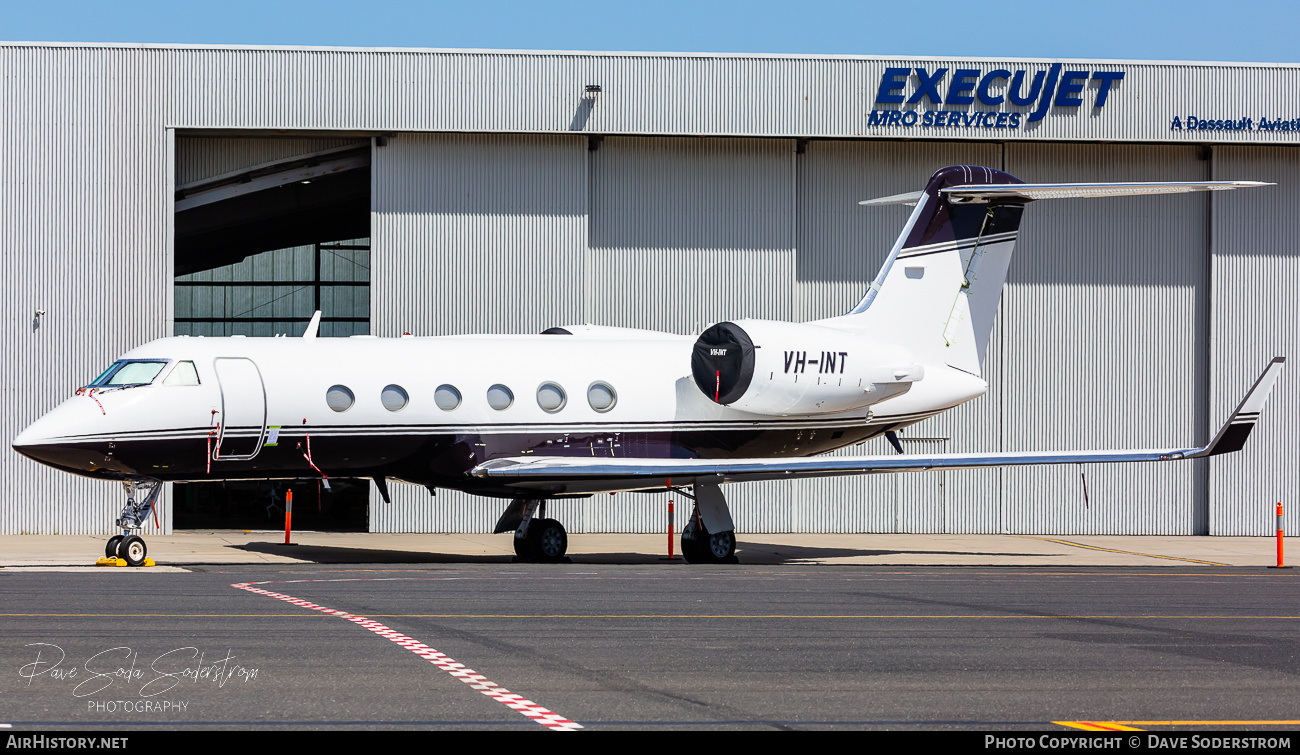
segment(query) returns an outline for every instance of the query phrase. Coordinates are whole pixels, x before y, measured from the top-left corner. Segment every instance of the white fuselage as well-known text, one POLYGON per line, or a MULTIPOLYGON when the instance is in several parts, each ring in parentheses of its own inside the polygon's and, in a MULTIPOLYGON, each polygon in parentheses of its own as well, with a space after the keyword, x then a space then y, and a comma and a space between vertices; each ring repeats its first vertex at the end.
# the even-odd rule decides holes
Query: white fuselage
POLYGON ((151 384, 83 390, 37 421, 13 442, 17 450, 40 461, 80 474, 121 479, 207 480, 313 477, 391 477, 421 484, 474 490, 485 484, 464 475, 471 466, 499 456, 529 454, 595 457, 724 458, 743 456, 805 456, 848 445, 925 418, 985 392, 984 381, 942 366, 926 365, 925 376, 903 394, 852 411, 758 414, 712 402, 689 377, 693 337, 612 329, 570 335, 487 335, 401 338, 177 337, 157 340, 123 354, 121 360, 167 360, 151 384), (193 362, 199 384, 169 385, 167 376, 183 362, 193 362), (456 406, 441 409, 436 400, 442 386, 451 386, 460 397, 456 406), (502 385, 514 396, 507 407, 493 408, 489 395, 501 406, 502 391, 502 385))

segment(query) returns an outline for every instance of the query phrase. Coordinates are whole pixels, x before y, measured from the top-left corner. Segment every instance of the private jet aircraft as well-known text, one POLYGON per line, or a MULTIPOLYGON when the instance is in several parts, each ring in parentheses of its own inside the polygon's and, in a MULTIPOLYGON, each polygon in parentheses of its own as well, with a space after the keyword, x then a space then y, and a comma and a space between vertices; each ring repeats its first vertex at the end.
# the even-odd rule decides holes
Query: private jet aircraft
POLYGON ((1274 358, 1218 433, 1205 447, 1022 453, 818 457, 823 453, 885 434, 898 447, 894 432, 985 394, 981 369, 1023 211, 1030 202, 1048 199, 1225 190, 1268 185, 1249 181, 1174 183, 1029 184, 991 167, 951 166, 937 171, 922 191, 863 202, 915 206, 866 295, 845 315, 807 323, 743 320, 716 323, 697 336, 588 325, 558 327, 533 335, 318 339, 319 311, 301 338, 179 337, 159 339, 125 353, 98 377, 20 434, 11 445, 36 461, 76 474, 123 482, 129 496, 105 553, 139 565, 147 552, 138 532, 165 481, 371 478, 387 502, 389 480, 462 490, 504 501, 496 532, 513 531, 519 557, 555 561, 566 553, 567 535, 561 523, 545 517, 545 500, 620 491, 675 490, 696 504, 681 534, 683 555, 692 562, 731 560, 735 549, 734 525, 720 486, 732 482, 1029 464, 1174 461, 1240 450, 1280 371, 1283 357, 1274 358))

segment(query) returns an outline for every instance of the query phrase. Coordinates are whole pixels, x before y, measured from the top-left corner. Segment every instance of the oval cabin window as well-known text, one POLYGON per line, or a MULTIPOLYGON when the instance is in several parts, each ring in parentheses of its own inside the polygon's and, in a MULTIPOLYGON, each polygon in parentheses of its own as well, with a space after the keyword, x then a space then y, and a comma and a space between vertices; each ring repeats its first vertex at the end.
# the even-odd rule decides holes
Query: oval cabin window
POLYGON ((562 387, 552 382, 542 383, 537 392, 537 401, 540 408, 549 413, 561 411, 567 402, 567 397, 562 387))
POLYGON ((445 411, 450 411, 456 409, 461 402, 462 398, 460 392, 453 386, 446 384, 439 386, 435 391, 434 397, 436 406, 445 411))
POLYGON ((598 412, 606 412, 613 408, 616 402, 617 398, 615 391, 609 384, 602 382, 595 382, 587 389, 587 396, 589 404, 592 408, 598 412))
POLYGON ((343 412, 348 410, 354 403, 354 394, 346 387, 342 385, 335 385, 327 389, 326 398, 329 408, 336 412, 343 412))
POLYGON ((508 408, 513 403, 514 397, 510 389, 503 385, 497 384, 490 387, 487 392, 487 398, 489 405, 494 409, 499 411, 508 408))
POLYGON ((403 388, 394 384, 390 384, 383 389, 381 393, 381 402, 385 408, 392 412, 399 411, 405 407, 409 400, 409 396, 403 388))

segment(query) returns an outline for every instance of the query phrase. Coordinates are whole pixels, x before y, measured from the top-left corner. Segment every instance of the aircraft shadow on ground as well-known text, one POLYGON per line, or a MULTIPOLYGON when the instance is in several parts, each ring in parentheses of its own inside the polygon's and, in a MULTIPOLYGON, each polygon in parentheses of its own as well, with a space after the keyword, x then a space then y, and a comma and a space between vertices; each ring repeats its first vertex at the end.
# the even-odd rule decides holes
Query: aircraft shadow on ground
POLYGON ((915 556, 921 555, 936 556, 1033 557, 1046 555, 1032 553, 952 551, 892 549, 862 549, 838 547, 824 547, 777 544, 748 544, 738 541, 737 554, 743 563, 763 565, 771 565, 811 560, 862 557, 915 556))
MULTIPOLYGON (((252 552, 286 557, 322 564, 441 564, 510 563, 518 561, 513 554, 471 555, 465 554, 343 547, 322 545, 286 545, 278 543, 248 543, 229 547, 252 552)), ((643 565, 663 563, 664 555, 637 553, 577 553, 565 558, 563 563, 597 564, 638 564, 643 565)), ((675 560, 683 561, 678 553, 675 560)))
POLYGON ((319 545, 285 545, 281 543, 264 543, 254 542, 229 547, 246 551, 293 558, 323 564, 374 564, 461 563, 509 563, 514 556, 505 555, 484 555, 450 554, 434 552, 360 548, 319 545))
MULTIPOLYGON (((409 564, 510 563, 516 560, 513 555, 503 554, 479 555, 330 546, 326 545, 290 545, 254 542, 230 547, 250 552, 287 557, 322 564, 409 564)), ((839 558, 924 555, 933 556, 1050 557, 1050 554, 1021 553, 982 553, 966 551, 913 551, 902 549, 865 549, 785 545, 758 543, 745 544, 742 540, 737 547, 737 557, 741 565, 777 565, 798 562, 839 558)), ((566 562, 589 564, 657 564, 666 562, 666 554, 626 553, 571 553, 566 562)), ((675 560, 683 561, 679 551, 675 560)))

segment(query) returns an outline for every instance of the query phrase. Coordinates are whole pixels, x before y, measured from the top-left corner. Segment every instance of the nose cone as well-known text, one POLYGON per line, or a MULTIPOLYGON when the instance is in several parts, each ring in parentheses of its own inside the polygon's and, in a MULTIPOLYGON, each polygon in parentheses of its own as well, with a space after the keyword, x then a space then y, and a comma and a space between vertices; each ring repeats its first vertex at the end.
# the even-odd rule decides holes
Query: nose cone
POLYGON ((42 437, 41 432, 36 426, 40 424, 39 420, 22 431, 19 435, 15 437, 11 444, 12 448, 20 453, 26 454, 28 449, 41 443, 42 437))
POLYGON ((38 458, 32 455, 42 447, 50 444, 63 435, 59 422, 52 416, 60 411, 56 409, 40 418, 23 430, 11 443, 12 449, 32 458, 38 458))
POLYGON ((93 436, 104 431, 104 415, 95 403, 83 397, 73 397, 34 422, 13 439, 10 446, 17 452, 33 460, 65 471, 96 476, 102 475, 104 453, 101 447, 105 445, 104 440, 93 436))

